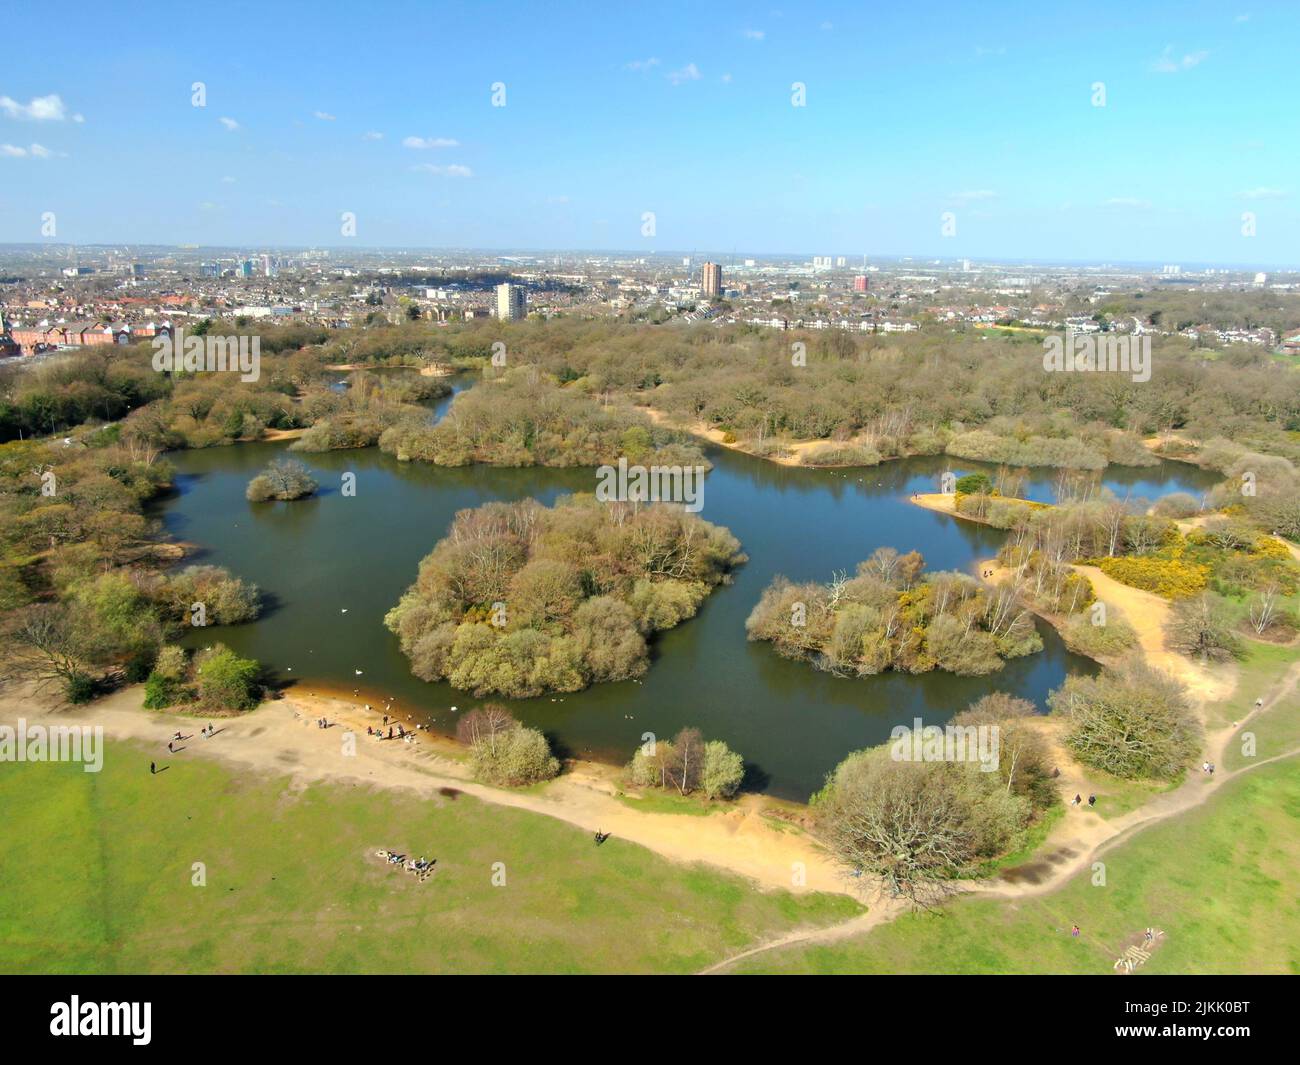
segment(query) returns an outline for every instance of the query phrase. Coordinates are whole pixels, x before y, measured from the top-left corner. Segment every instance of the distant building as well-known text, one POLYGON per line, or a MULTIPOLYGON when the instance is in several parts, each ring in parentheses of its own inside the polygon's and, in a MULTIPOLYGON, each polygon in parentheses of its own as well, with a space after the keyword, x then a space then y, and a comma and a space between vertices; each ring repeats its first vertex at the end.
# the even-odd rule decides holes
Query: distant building
POLYGON ((0 311, 0 358, 16 357, 22 354, 21 347, 9 334, 8 327, 2 311, 0 311))
POLYGON ((853 290, 856 292, 862 292, 864 293, 869 291, 869 279, 864 275, 856 275, 853 280, 853 290))
POLYGON ((719 298, 722 293, 722 269, 720 265, 710 262, 704 262, 702 269, 702 290, 705 298, 719 298))
POLYGON ((527 313, 526 300, 526 293, 523 287, 509 283, 504 283, 496 286, 497 310, 497 319, 511 321, 524 319, 527 313))

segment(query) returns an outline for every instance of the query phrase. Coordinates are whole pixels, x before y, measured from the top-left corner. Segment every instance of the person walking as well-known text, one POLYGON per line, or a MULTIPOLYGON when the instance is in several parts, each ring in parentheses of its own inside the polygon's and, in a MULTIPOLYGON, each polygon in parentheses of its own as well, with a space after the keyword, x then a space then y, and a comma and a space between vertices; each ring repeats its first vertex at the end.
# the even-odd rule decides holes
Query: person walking
POLYGON ((156 775, 156 764, 151 761, 150 766, 150 771, 151 775, 156 775))
POLYGON ((169 741, 167 746, 168 746, 169 753, 174 753, 173 746, 173 742, 169 741))

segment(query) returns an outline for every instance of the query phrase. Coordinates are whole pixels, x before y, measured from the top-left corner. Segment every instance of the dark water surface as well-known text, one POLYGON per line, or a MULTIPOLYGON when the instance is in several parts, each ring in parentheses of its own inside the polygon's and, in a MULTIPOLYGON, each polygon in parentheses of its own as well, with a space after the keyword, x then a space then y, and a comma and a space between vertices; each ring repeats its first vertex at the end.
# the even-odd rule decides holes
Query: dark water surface
MULTIPOLYGON (((544 730, 563 753, 626 762, 647 731, 664 738, 685 725, 699 726, 707 738, 723 738, 751 764, 749 784, 782 797, 804 800, 849 751, 884 741, 893 725, 917 718, 939 725, 989 690, 1008 690, 1040 704, 1067 672, 1091 670, 1091 662, 1067 652, 1051 628, 1040 624, 1046 649, 985 678, 961 678, 941 673, 839 679, 777 656, 768 645, 746 642, 743 622, 767 584, 778 572, 796 580, 826 580, 835 569, 851 571, 879 545, 921 550, 930 569, 967 569, 996 552, 1004 534, 916 507, 907 501, 913 491, 935 491, 941 471, 979 469, 979 464, 940 458, 907 459, 853 472, 788 468, 712 447, 702 517, 731 529, 750 558, 731 583, 713 592, 696 617, 652 642, 653 663, 643 681, 601 685, 570 695, 507 702, 523 721, 544 730)), ((322 487, 316 499, 253 505, 243 499, 247 482, 287 445, 258 443, 172 454, 178 489, 155 508, 170 534, 201 545, 196 561, 221 565, 261 586, 268 605, 257 623, 194 632, 191 645, 220 640, 285 677, 395 699, 396 710, 451 732, 457 714, 480 701, 445 684, 427 684, 414 678, 381 618, 415 577, 418 562, 444 534, 456 511, 492 500, 535 496, 547 505, 566 492, 595 490, 592 470, 445 468, 402 463, 373 449, 295 456, 311 467, 322 487), (344 472, 356 473, 357 495, 344 498, 339 488, 344 472)), ((1185 463, 1143 469, 1111 468, 1105 481, 1120 494, 1154 498, 1172 491, 1204 492, 1215 477, 1185 463)), ((1053 472, 1044 469, 1027 491, 1035 499, 1051 499, 1053 472)))

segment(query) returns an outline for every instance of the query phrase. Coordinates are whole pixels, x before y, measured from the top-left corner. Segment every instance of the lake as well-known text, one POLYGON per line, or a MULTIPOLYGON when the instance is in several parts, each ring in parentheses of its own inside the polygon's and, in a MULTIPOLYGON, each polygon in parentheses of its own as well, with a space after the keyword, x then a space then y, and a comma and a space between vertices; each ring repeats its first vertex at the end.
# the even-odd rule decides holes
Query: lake
MULTIPOLYGON (((777 656, 768 644, 747 642, 743 621, 776 573, 797 580, 827 580, 836 569, 850 572, 878 546, 921 551, 929 568, 972 571, 977 560, 993 556, 1005 534, 913 506, 910 493, 936 491, 940 474, 988 467, 941 457, 905 459, 862 470, 822 470, 786 467, 711 446, 701 516, 731 529, 749 558, 729 584, 714 591, 695 618, 653 640, 651 667, 642 681, 599 685, 571 695, 504 701, 522 721, 545 731, 561 754, 625 763, 648 731, 665 738, 688 724, 726 742, 749 763, 747 786, 801 802, 821 786, 826 773, 852 750, 886 741, 892 726, 915 719, 940 726, 983 694, 1002 689, 1045 705, 1045 696, 1069 672, 1092 671, 1093 663, 1067 651, 1051 628, 1040 623, 1044 652, 1013 661, 991 677, 961 678, 939 672, 844 680, 777 656)), ((283 443, 254 443, 169 454, 177 470, 176 489, 152 508, 171 536, 200 545, 186 561, 218 564, 261 586, 265 613, 254 623, 187 634, 191 647, 219 640, 311 690, 362 688, 361 701, 394 700, 394 711, 451 733, 458 714, 480 702, 469 693, 415 679, 382 619, 415 577, 419 561, 444 534, 456 511, 490 501, 534 496, 548 504, 564 493, 595 490, 594 470, 443 468, 398 461, 373 449, 294 455, 311 468, 322 486, 318 497, 292 503, 250 504, 243 498, 247 481, 288 446, 283 443), (356 474, 356 497, 341 494, 344 473, 356 474)), ((1104 479, 1118 494, 1153 499, 1173 491, 1205 492, 1218 478, 1188 464, 1166 462, 1157 468, 1109 468, 1104 479)), ((1026 495, 1051 500, 1054 470, 1036 470, 1026 495)))

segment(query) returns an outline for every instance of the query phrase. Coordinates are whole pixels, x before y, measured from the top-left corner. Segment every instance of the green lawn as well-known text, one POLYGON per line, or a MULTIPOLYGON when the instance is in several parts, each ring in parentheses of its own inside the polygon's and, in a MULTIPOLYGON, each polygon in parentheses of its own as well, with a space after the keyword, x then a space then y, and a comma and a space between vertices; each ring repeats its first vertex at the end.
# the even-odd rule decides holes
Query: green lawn
POLYGON ((755 956, 738 966, 736 971, 754 973, 1110 973, 1116 957, 1149 925, 1167 933, 1142 973, 1300 973, 1300 759, 1288 759, 1260 769, 1230 783, 1205 805, 1139 834, 1104 855, 1106 886, 1093 886, 1091 873, 1081 874, 1058 892, 1023 901, 957 900, 937 915, 913 914, 860 937, 822 946, 792 947, 755 956), (1074 922, 1083 930, 1077 940, 1069 935, 1074 922))
POLYGON ((0 845, 0 970, 7 973, 224 972, 691 972, 792 927, 843 920, 862 910, 848 897, 759 892, 741 878, 674 864, 615 837, 597 849, 588 833, 549 818, 482 803, 464 795, 428 800, 406 793, 331 784, 293 791, 287 779, 239 776, 207 760, 171 759, 171 769, 150 778, 147 753, 136 747, 108 744, 103 772, 91 775, 70 764, 0 765, 0 807, 6 818, 0 845), (437 875, 426 885, 374 858, 381 846, 438 858, 437 875), (191 886, 194 862, 206 864, 207 887, 191 886), (492 866, 504 862, 506 886, 492 886, 492 866))

